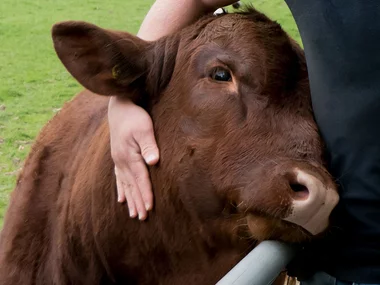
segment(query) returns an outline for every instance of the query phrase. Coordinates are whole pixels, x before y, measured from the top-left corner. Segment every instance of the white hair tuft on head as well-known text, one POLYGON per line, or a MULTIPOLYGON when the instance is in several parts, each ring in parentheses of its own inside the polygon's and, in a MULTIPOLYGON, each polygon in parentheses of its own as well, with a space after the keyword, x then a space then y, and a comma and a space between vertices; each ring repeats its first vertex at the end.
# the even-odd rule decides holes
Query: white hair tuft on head
POLYGON ((227 13, 225 9, 224 8, 220 8, 218 9, 213 13, 215 16, 222 15, 227 13))

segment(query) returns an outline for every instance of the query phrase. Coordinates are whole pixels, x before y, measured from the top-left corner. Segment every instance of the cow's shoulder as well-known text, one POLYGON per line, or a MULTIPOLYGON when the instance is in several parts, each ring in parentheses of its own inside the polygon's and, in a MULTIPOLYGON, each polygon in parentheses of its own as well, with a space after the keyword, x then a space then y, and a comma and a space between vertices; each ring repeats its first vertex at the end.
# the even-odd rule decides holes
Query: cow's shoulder
MULTIPOLYGON (((26 284, 33 279, 33 275, 44 276, 43 272, 34 272, 40 270, 48 270, 52 272, 57 269, 53 263, 36 266, 32 266, 40 261, 44 263, 48 260, 55 260, 54 255, 59 254, 58 250, 53 250, 59 241, 61 247, 65 247, 65 241, 58 238, 66 226, 67 214, 72 190, 76 177, 75 173, 83 162, 95 133, 102 128, 109 128, 105 124, 107 117, 108 98, 99 96, 85 90, 68 102, 64 106, 48 123, 41 131, 34 144, 19 176, 16 187, 12 194, 11 201, 5 220, 0 239, 0 262, 2 266, 0 273, 7 280, 0 280, 2 284, 12 284, 21 283, 26 284), (15 267, 24 269, 19 272, 9 275, 15 267)), ((46 284, 52 284, 54 280, 48 280, 46 284)))

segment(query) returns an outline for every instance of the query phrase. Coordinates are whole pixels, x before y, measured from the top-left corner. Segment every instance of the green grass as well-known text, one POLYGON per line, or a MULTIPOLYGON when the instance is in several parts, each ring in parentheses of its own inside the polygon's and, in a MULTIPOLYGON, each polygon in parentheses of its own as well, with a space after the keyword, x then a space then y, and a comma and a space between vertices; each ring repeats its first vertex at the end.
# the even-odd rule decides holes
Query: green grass
MULTIPOLYGON (((51 26, 58 21, 69 20, 82 20, 91 22, 103 27, 126 30, 135 34, 143 18, 154 0, 87 0, 83 1, 67 0, 0 0, 0 7, 0 229, 9 199, 9 195, 15 184, 17 174, 20 169, 34 139, 43 125, 49 120, 65 101, 70 100, 81 88, 69 75, 57 58, 53 50, 50 34, 51 26)), ((255 0, 255 6, 269 15, 280 23, 294 37, 299 40, 298 32, 287 7, 283 0, 255 0)))

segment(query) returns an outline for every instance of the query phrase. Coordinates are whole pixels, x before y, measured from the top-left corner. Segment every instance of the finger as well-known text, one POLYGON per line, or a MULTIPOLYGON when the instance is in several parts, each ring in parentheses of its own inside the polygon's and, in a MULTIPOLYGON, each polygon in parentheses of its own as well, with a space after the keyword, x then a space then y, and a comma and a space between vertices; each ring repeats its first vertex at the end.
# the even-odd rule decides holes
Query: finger
POLYGON ((135 163, 129 165, 132 170, 143 200, 146 211, 148 211, 152 209, 153 205, 153 196, 151 184, 149 174, 146 166, 143 160, 141 158, 140 161, 136 161, 135 163))
POLYGON ((140 133, 138 137, 136 137, 136 142, 140 148, 141 154, 148 165, 153 165, 157 163, 159 159, 159 150, 155 139, 153 130, 153 126, 152 126, 145 131, 140 133))
POLYGON ((137 215, 136 207, 130 192, 126 188, 126 184, 121 181, 118 169, 115 167, 116 180, 117 184, 118 202, 124 202, 125 200, 127 201, 127 205, 129 210, 129 214, 131 218, 135 218, 137 215))
POLYGON ((116 177, 117 189, 117 201, 120 203, 122 203, 126 201, 126 199, 123 188, 122 183, 118 177, 116 177))
MULTIPOLYGON (((125 194, 131 195, 131 197, 133 201, 137 211, 139 219, 141 220, 145 220, 147 216, 147 214, 140 190, 130 169, 127 169, 130 171, 124 171, 123 174, 126 179, 128 182, 126 187, 125 194)), ((128 196, 127 199, 128 201, 128 196)))
POLYGON ((130 217, 132 218, 136 218, 137 216, 137 212, 135 203, 131 193, 130 192, 126 185, 124 183, 123 187, 124 186, 123 188, 126 198, 129 211, 130 217))
POLYGON ((153 196, 150 179, 148 175, 147 177, 141 177, 137 178, 137 180, 141 193, 144 203, 146 211, 148 211, 152 210, 153 206, 153 196))
POLYGON ((118 169, 115 165, 114 171, 116 179, 117 193, 117 199, 119 203, 121 203, 125 202, 125 197, 123 189, 122 184, 118 175, 119 173, 118 169))
POLYGON ((147 165, 155 165, 159 160, 159 152, 158 148, 156 144, 151 143, 149 144, 140 144, 141 154, 145 161, 147 165))

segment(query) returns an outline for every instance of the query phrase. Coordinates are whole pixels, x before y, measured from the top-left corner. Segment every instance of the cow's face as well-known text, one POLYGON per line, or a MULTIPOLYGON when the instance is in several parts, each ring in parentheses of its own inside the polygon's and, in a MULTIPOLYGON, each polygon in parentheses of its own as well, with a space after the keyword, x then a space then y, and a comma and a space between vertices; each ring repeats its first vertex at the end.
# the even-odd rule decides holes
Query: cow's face
MULTIPOLYGON (((53 36, 57 53, 67 68, 85 87, 99 94, 127 96, 143 104, 152 113, 161 154, 160 166, 152 172, 154 182, 164 178, 160 185, 170 184, 187 210, 201 219, 214 220, 225 217, 238 227, 248 230, 250 235, 257 239, 277 238, 287 241, 299 241, 322 232, 328 226, 328 218, 338 199, 333 182, 322 166, 322 144, 312 115, 305 62, 301 51, 278 26, 256 11, 244 14, 234 14, 217 17, 207 17, 180 33, 153 43, 147 43, 127 34, 107 31, 89 24, 72 22, 55 25, 53 36)), ((155 189, 156 196, 165 190, 155 189)))

